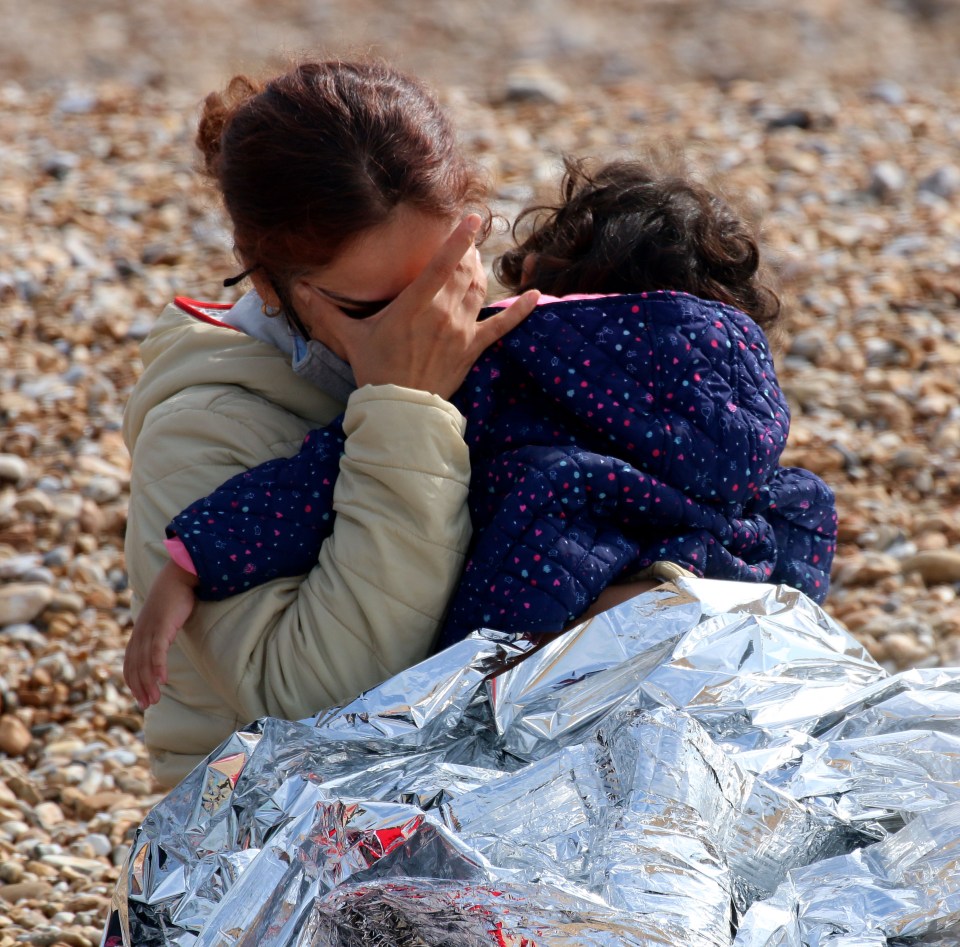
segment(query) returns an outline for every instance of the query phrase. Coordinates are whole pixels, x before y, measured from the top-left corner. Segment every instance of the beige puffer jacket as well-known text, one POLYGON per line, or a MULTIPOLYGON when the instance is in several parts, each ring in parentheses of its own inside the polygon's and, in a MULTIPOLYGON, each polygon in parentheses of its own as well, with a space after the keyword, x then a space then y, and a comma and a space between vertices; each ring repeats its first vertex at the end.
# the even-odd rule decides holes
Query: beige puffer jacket
MULTIPOLYGON (((296 720, 348 699, 427 656, 462 568, 471 530, 466 503, 470 472, 462 415, 438 396, 393 386, 367 386, 350 395, 345 416, 346 447, 334 495, 335 529, 323 545, 315 568, 303 578, 277 580, 221 602, 201 602, 169 654, 169 681, 158 704, 148 710, 145 720, 146 741, 157 779, 171 787, 235 729, 264 714, 296 720)), ((145 369, 128 402, 123 433, 132 457, 131 496, 125 555, 136 609, 168 556, 162 544, 165 526, 175 514, 234 475, 274 457, 294 455, 308 430, 331 422, 345 407, 293 373, 287 355, 234 329, 204 322, 175 305, 167 306, 141 349, 145 369)))

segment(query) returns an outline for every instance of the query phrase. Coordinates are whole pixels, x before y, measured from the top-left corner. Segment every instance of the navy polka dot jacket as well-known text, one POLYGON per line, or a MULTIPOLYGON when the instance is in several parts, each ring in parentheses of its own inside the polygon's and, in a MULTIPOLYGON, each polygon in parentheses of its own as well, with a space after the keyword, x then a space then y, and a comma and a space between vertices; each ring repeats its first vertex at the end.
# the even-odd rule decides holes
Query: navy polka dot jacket
MULTIPOLYGON (((452 400, 465 416, 472 468, 470 508, 475 533, 464 574, 451 603, 441 645, 453 642, 479 626, 511 631, 557 631, 582 614, 609 583, 667 559, 703 576, 741 581, 787 583, 820 602, 826 597, 836 540, 836 516, 833 492, 812 472, 778 465, 789 430, 789 410, 776 378, 767 342, 759 326, 737 309, 680 293, 656 292, 546 303, 482 356, 452 400)), ((296 457, 271 461, 238 476, 176 517, 167 532, 181 538, 199 571, 198 597, 217 600, 278 577, 305 574, 315 563, 320 544, 333 528, 332 495, 345 436, 339 421, 309 434, 296 457)))

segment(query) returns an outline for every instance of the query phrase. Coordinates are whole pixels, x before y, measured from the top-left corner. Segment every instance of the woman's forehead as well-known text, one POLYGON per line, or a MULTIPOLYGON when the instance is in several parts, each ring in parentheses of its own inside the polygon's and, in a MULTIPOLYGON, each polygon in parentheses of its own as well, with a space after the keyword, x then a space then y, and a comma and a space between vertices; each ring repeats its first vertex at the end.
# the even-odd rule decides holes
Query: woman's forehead
POLYGON ((401 205, 395 209, 387 221, 361 235, 328 265, 310 272, 307 279, 329 294, 346 302, 391 299, 397 295, 418 276, 454 230, 458 220, 438 217, 401 205))

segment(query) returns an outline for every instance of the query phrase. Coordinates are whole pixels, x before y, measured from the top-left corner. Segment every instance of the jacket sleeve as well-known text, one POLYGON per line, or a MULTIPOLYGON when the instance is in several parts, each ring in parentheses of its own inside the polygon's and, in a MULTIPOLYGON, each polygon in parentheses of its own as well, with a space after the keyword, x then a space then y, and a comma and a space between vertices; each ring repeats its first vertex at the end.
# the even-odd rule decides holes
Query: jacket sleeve
POLYGON ((333 496, 345 440, 342 416, 326 427, 309 432, 296 456, 273 459, 235 476, 176 516, 167 528, 167 536, 180 538, 198 576, 197 597, 202 600, 220 600, 277 578, 304 575, 316 564, 322 542, 331 534, 334 525, 333 496))
MULTIPOLYGON (((347 699, 420 660, 430 652, 450 596, 460 575, 470 534, 467 500, 470 469, 462 416, 450 404, 433 395, 392 386, 366 386, 351 395, 343 421, 344 445, 332 497, 335 525, 306 576, 278 579, 222 601, 200 603, 177 642, 212 692, 243 721, 270 714, 295 720, 347 699)), ((263 461, 270 453, 255 433, 271 424, 251 425, 242 402, 228 410, 201 410, 193 420, 172 406, 141 435, 138 452, 179 443, 192 461, 169 471, 166 482, 152 486, 172 505, 165 521, 193 495, 263 461)))
POLYGON ((758 493, 749 510, 749 514, 762 516, 771 524, 776 537, 777 557, 770 581, 789 585, 802 591, 818 603, 823 603, 829 591, 831 569, 837 546, 838 523, 834 493, 819 476, 803 468, 783 467, 777 469, 769 481, 758 493))

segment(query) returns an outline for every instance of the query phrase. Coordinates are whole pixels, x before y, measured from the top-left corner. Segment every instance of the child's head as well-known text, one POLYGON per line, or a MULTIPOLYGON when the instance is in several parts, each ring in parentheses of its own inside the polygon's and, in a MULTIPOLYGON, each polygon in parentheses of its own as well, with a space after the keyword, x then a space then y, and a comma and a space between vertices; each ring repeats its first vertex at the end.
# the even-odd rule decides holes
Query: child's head
POLYGON ((589 172, 584 162, 567 158, 559 204, 534 206, 522 211, 513 227, 517 245, 497 260, 496 275, 507 288, 518 292, 532 287, 557 297, 577 293, 629 293, 661 289, 681 291, 731 305, 749 314, 766 332, 773 328, 781 311, 779 296, 763 281, 757 237, 749 223, 721 198, 677 169, 661 169, 659 161, 614 161, 589 172), (521 224, 532 220, 530 233, 522 240, 516 237, 521 224))

